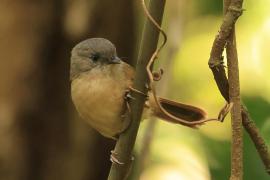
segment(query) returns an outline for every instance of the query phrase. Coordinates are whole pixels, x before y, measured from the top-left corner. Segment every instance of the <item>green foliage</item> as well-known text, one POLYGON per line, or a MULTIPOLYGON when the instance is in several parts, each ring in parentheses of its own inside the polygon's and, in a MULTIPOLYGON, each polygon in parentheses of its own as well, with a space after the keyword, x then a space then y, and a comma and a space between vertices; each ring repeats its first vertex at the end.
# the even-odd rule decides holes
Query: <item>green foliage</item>
MULTIPOLYGON (((218 112, 225 102, 219 93, 213 78, 212 74, 207 64, 212 43, 217 32, 222 19, 222 1, 212 0, 187 1, 186 8, 193 13, 182 14, 185 23, 182 29, 181 35, 167 34, 172 39, 179 38, 180 44, 178 52, 169 57, 173 57, 171 64, 165 71, 165 74, 169 74, 170 78, 168 82, 158 82, 165 86, 169 86, 166 96, 176 100, 201 106, 207 111, 210 118, 216 117, 218 112)), ((169 169, 176 169, 183 175, 191 169, 196 173, 202 171, 194 170, 193 164, 188 163, 188 159, 195 162, 199 162, 203 170, 200 178, 204 180, 225 180, 229 179, 230 173, 230 140, 231 136, 230 129, 230 117, 227 117, 223 123, 208 123, 201 128, 198 132, 177 126, 173 124, 159 123, 156 130, 149 162, 146 172, 147 177, 154 177, 150 174, 158 175, 161 170, 160 165, 170 173, 169 169), (178 155, 184 152, 187 158, 178 155), (192 153, 186 152, 183 149, 190 149, 192 153), (184 162, 185 166, 181 166, 184 162)), ((240 78, 242 99, 269 146, 270 144, 270 97, 269 64, 269 60, 270 54, 268 45, 270 38, 270 27, 269 10, 266 11, 270 2, 261 0, 254 2, 246 0, 243 8, 247 9, 236 24, 237 42, 239 56, 240 78)), ((253 144, 245 132, 244 141, 244 180, 251 180, 256 179, 265 180, 269 178, 253 144)), ((158 59, 164 64, 168 63, 168 58, 158 59)), ((171 51, 165 47, 162 53, 169 54, 171 51)), ((140 132, 140 136, 143 136, 143 127, 140 132)), ((173 19, 169 19, 166 21, 173 21, 173 19)))
POLYGON ((222 12, 223 8, 223 2, 220 0, 195 0, 194 3, 195 4, 197 9, 198 9, 198 15, 202 15, 200 16, 207 15, 220 15, 224 12, 222 12))

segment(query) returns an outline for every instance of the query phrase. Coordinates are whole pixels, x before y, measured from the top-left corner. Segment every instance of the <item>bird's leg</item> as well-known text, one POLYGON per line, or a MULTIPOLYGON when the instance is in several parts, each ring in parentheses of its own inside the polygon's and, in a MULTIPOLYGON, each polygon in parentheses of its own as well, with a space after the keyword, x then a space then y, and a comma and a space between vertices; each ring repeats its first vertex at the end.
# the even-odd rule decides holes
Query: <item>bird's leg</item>
MULTIPOLYGON (((139 94, 144 96, 147 97, 148 97, 148 95, 142 92, 141 91, 134 88, 130 86, 128 88, 129 93, 131 91, 132 91, 139 94)), ((147 89, 148 91, 150 89, 148 85, 146 84, 145 86, 147 89)))
POLYGON ((127 110, 130 114, 131 111, 130 104, 129 105, 131 98, 133 100, 137 100, 130 94, 130 90, 128 88, 125 92, 124 99, 127 110))
MULTIPOLYGON (((125 118, 131 113, 130 100, 136 100, 136 98, 135 98, 131 95, 131 91, 135 92, 146 97, 147 99, 148 97, 148 95, 130 86, 129 86, 127 90, 125 92, 124 99, 125 105, 125 109, 124 114, 121 115, 121 117, 123 120, 123 126, 121 130, 118 134, 120 134, 124 132, 129 126, 131 122, 131 118, 125 118)), ((146 87, 149 91, 149 88, 146 84, 146 87)))
POLYGON ((130 102, 131 99, 135 100, 135 98, 131 96, 130 91, 128 90, 126 90, 124 97, 125 108, 124 109, 124 114, 121 115, 121 117, 123 121, 122 125, 123 124, 122 130, 118 133, 120 134, 124 132, 129 126, 131 121, 131 118, 127 118, 127 116, 131 113, 130 102))
MULTIPOLYGON (((127 116, 131 113, 130 102, 131 98, 132 100, 136 100, 130 93, 131 90, 138 93, 142 94, 146 96, 145 94, 131 87, 125 91, 124 100, 125 104, 125 108, 126 107, 124 112, 125 113, 121 115, 121 117, 123 121, 123 125, 122 130, 116 135, 118 136, 125 131, 129 127, 131 120, 131 118, 127 118, 127 116)), ((120 161, 119 161, 117 157, 117 152, 116 152, 112 150, 111 153, 110 158, 111 162, 119 165, 123 165, 125 163, 120 161)), ((135 160, 134 159, 134 157, 131 157, 131 161, 135 160)))
MULTIPOLYGON (((131 118, 125 118, 131 113, 130 100, 137 100, 129 93, 132 91, 144 96, 147 98, 148 98, 148 95, 132 87, 129 87, 126 91, 124 96, 124 100, 126 108, 125 113, 121 115, 121 117, 123 120, 123 126, 122 130, 118 133, 118 135, 124 132, 129 126, 131 122, 131 118)), ((125 163, 120 161, 117 157, 117 152, 116 152, 112 150, 111 153, 110 157, 110 161, 115 164, 122 165, 126 164, 125 163)), ((130 160, 131 161, 135 160, 134 159, 133 155, 130 160)), ((149 90, 150 89, 148 85, 146 85, 147 90, 149 90)), ((132 164, 131 162, 130 164, 132 164)))

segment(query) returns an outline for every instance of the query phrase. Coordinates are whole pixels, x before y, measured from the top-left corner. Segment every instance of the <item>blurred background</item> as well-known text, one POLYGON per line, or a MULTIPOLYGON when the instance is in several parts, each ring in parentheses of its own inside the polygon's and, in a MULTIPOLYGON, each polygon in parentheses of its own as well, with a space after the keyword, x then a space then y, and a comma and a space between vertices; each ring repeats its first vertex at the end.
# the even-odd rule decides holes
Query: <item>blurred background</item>
MULTIPOLYGON (((110 167, 109 156, 115 142, 102 137, 79 118, 70 99, 69 64, 70 51, 75 44, 84 39, 94 37, 103 37, 112 41, 116 46, 120 57, 131 65, 135 62, 144 20, 142 9, 138 0, 75 0, 42 0, 38 1, 22 0, 0 0, 0 148, 0 180, 106 180, 110 167)), ((216 117, 224 101, 219 93, 207 64, 212 43, 222 21, 222 1, 210 0, 171 0, 167 2, 162 26, 168 35, 168 42, 159 57, 157 67, 162 67, 165 73, 158 86, 160 96, 195 105, 204 108, 211 118, 216 117)), ((198 130, 194 130, 157 120, 144 120, 141 126, 134 153, 136 159, 131 179, 152 180, 228 180, 230 173, 230 117, 226 117, 225 123, 209 122, 198 130)), ((242 100, 247 106, 268 145, 270 145, 270 82, 269 78, 270 58, 269 44, 270 40, 270 0, 260 0, 256 1, 246 0, 244 4, 245 11, 237 23, 236 29, 239 58, 242 100)), ((269 179, 251 141, 245 133, 244 142, 244 180, 262 179, 269 179)))

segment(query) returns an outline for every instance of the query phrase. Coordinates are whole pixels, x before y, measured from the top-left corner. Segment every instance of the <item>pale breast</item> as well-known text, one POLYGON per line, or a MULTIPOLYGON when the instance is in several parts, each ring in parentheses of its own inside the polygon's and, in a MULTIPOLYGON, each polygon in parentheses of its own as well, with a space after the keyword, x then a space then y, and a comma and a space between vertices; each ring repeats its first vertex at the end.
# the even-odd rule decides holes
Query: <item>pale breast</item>
POLYGON ((123 120, 124 120, 121 116, 124 112, 125 108, 124 99, 125 89, 126 91, 132 82, 132 77, 128 77, 125 73, 121 71, 121 66, 119 65, 117 66, 108 66, 108 69, 103 69, 95 68, 90 71, 83 74, 74 80, 72 82, 71 88, 72 98, 77 110, 84 120, 85 120, 94 128, 98 131, 105 136, 109 137, 113 137, 121 131, 123 127, 123 120))

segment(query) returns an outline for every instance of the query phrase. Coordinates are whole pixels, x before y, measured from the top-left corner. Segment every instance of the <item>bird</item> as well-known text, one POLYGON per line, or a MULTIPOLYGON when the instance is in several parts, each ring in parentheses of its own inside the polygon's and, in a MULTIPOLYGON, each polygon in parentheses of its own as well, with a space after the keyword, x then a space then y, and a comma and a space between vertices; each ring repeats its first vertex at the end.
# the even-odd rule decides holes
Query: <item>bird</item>
MULTIPOLYGON (((81 118, 87 122, 90 126, 96 130, 102 135, 108 138, 115 139, 128 127, 127 123, 123 115, 126 110, 126 93, 133 85, 135 73, 135 69, 131 66, 123 61, 118 57, 115 45, 107 39, 101 38, 90 38, 80 42, 74 46, 71 52, 70 66, 71 97, 75 107, 81 118)), ((193 106, 177 102, 167 99, 158 97, 158 99, 163 108, 172 115, 184 120, 191 122, 199 121, 206 118, 206 113, 203 109, 193 106)), ((155 103, 151 90, 150 90, 148 99, 145 105, 145 111, 150 111, 150 116, 155 116, 169 122, 177 123, 175 120, 162 113, 155 103)), ((177 122, 186 126, 190 126, 190 125, 183 123, 177 122)))

